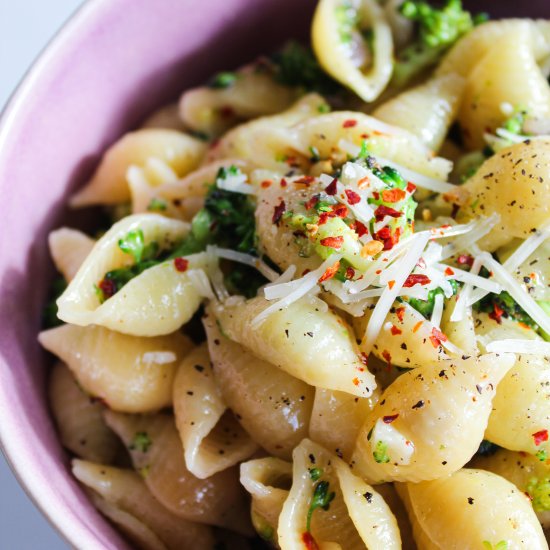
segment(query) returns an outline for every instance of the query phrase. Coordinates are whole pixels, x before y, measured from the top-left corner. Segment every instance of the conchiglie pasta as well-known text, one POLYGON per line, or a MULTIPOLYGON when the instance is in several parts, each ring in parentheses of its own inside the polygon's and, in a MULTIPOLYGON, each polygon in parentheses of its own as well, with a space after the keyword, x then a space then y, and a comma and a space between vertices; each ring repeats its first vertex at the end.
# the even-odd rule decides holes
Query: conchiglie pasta
POLYGON ((263 539, 273 543, 277 543, 277 529, 280 513, 287 498, 292 481, 292 464, 274 457, 266 457, 242 463, 240 467, 240 482, 251 495, 251 517, 255 530, 263 539))
POLYGON ((173 395, 175 421, 183 444, 186 466, 191 473, 202 480, 247 458, 257 450, 257 446, 239 424, 231 412, 227 410, 213 372, 207 347, 203 344, 186 356, 179 366, 174 382, 173 395))
POLYGON ((203 86, 185 91, 179 102, 179 110, 181 118, 188 127, 195 131, 204 133, 210 137, 216 137, 228 130, 240 121, 273 114, 283 111, 297 98, 297 90, 277 83, 269 73, 260 70, 254 66, 250 66, 232 74, 235 78, 228 86, 217 88, 203 86))
POLYGON ((540 70, 533 55, 528 30, 523 28, 521 32, 506 35, 498 40, 489 51, 477 64, 468 77, 458 119, 461 127, 466 146, 472 150, 481 149, 485 146, 484 133, 488 131, 493 132, 508 118, 501 110, 502 103, 508 103, 527 112, 530 118, 547 118, 550 114, 550 86, 540 70))
POLYGON ((154 411, 172 404, 172 386, 178 363, 191 348, 191 341, 182 334, 151 338, 138 338, 111 331, 98 326, 82 327, 71 325, 62 326, 41 332, 39 336, 40 343, 49 351, 61 358, 69 367, 83 389, 91 395, 102 400, 112 409, 124 412, 143 412, 154 411))
POLYGON ((309 428, 309 437, 315 442, 320 444, 341 458, 349 460, 353 451, 358 434, 368 414, 373 408, 379 397, 378 387, 370 398, 357 397, 347 393, 319 388, 315 389, 315 398, 309 428))
POLYGON ((434 546, 446 550, 461 550, 465 548, 494 548, 503 540, 506 548, 516 549, 544 550, 548 548, 542 529, 530 504, 528 497, 503 478, 494 474, 480 470, 464 469, 437 480, 407 484, 408 495, 418 523, 434 546))
POLYGON ((240 423, 257 443, 271 454, 283 458, 290 459, 293 448, 307 435, 314 397, 314 389, 303 381, 294 377, 272 364, 257 357, 241 345, 221 334, 214 316, 210 310, 203 320, 215 376, 224 399, 240 423))
POLYGON ((480 243, 483 248, 492 251, 508 243, 514 238, 526 238, 550 218, 550 211, 547 198, 550 194, 550 179, 548 175, 548 166, 550 162, 550 138, 539 138, 526 141, 501 150, 485 161, 473 177, 460 188, 470 196, 465 205, 460 208, 458 220, 462 222, 479 214, 488 215, 495 213, 500 214, 500 221, 480 243))
POLYGON ((78 385, 74 377, 66 365, 58 361, 53 368, 49 380, 48 394, 50 406, 56 422, 62 445, 83 459, 107 464, 114 462, 117 456, 122 450, 120 443, 114 432, 107 427, 103 418, 104 405, 94 398, 86 394, 78 385))
POLYGON ((165 129, 176 130, 181 132, 185 131, 185 127, 179 115, 179 107, 178 103, 170 103, 158 109, 148 116, 142 124, 141 128, 165 129))
POLYGON ((282 550, 302 550, 308 540, 312 540, 321 547, 331 544, 333 548, 358 549, 367 547, 373 550, 387 550, 401 548, 401 541, 396 520, 382 497, 370 486, 351 472, 347 464, 318 445, 306 439, 293 452, 293 475, 292 486, 279 517, 278 532, 278 544, 282 550), (317 509, 311 516, 308 512, 315 489, 321 483, 328 484, 327 493, 334 494, 327 507, 317 509))
POLYGON ((393 41, 391 29, 383 10, 374 0, 361 0, 355 4, 334 0, 321 0, 316 8, 312 25, 312 42, 317 58, 324 69, 334 78, 350 88, 366 102, 371 102, 379 96, 391 79, 393 68, 393 41), (373 33, 372 47, 361 33, 368 29, 373 33), (343 30, 343 18, 349 22, 343 30), (356 18, 358 23, 352 24, 356 18))
POLYGON ((107 423, 119 436, 130 451, 134 468, 141 473, 148 488, 156 499, 172 513, 184 519, 228 528, 248 535, 251 531, 243 493, 238 480, 237 468, 227 469, 204 480, 195 477, 186 469, 182 444, 172 417, 166 414, 148 415, 126 415, 107 411, 105 415, 107 423))
POLYGON ((460 104, 465 83, 464 79, 456 74, 451 73, 429 80, 423 84, 406 91, 384 103, 373 112, 373 116, 389 124, 403 128, 415 135, 428 147, 435 151, 439 150, 456 115, 460 104))
POLYGON ((371 395, 376 386, 373 376, 367 371, 349 329, 342 319, 326 308, 325 304, 316 298, 303 298, 291 304, 288 308, 277 311, 270 315, 257 326, 253 320, 269 306, 269 302, 263 298, 258 297, 243 303, 221 306, 215 308, 215 314, 220 324, 220 329, 230 338, 243 345, 260 358, 270 362, 285 371, 309 384, 329 389, 344 391, 357 396, 366 397, 371 395))
POLYGON ((355 471, 366 479, 378 483, 384 481, 419 481, 433 479, 450 474, 463 466, 473 456, 482 440, 489 416, 497 385, 514 363, 514 354, 488 354, 478 358, 461 359, 442 361, 434 365, 427 365, 402 374, 382 394, 380 400, 368 416, 359 434, 355 451, 352 458, 355 471))
POLYGON ((80 231, 64 227, 51 232, 48 237, 48 241, 50 252, 57 270, 62 274, 66 281, 71 281, 74 277, 85 259, 89 254, 93 248, 95 241, 84 233, 80 231))
POLYGON ((80 460, 73 460, 72 465, 73 474, 79 481, 112 506, 112 508, 106 507, 108 517, 117 523, 120 518, 125 525, 124 517, 116 513, 115 509, 128 514, 154 533, 162 543, 161 547, 173 550, 195 546, 206 549, 214 547, 214 540, 211 530, 207 526, 187 521, 165 509, 149 491, 141 477, 133 471, 108 466, 80 460))
POLYGON ((534 510, 544 529, 550 528, 550 461, 522 452, 515 452, 502 449, 490 456, 480 456, 473 461, 472 466, 479 469, 486 470, 503 477, 512 483, 522 492, 529 495, 534 510))
POLYGON ((199 165, 206 150, 206 143, 180 132, 164 129, 142 129, 125 135, 109 148, 104 155, 100 164, 91 179, 82 190, 78 191, 71 199, 70 204, 74 207, 81 207, 96 204, 117 204, 126 202, 131 198, 126 178, 127 169, 132 165, 142 166, 149 158, 154 157, 166 162, 174 171, 180 177, 193 170, 199 165))
POLYGON ((127 217, 115 224, 98 242, 58 301, 58 316, 64 321, 82 326, 93 324, 102 326, 121 332, 138 336, 156 336, 173 332, 190 319, 200 304, 203 297, 193 283, 190 273, 198 269, 209 269, 211 258, 205 254, 198 254, 188 257, 188 270, 182 273, 172 261, 165 261, 147 269, 131 280, 118 292, 101 304, 95 289, 108 271, 133 265, 133 257, 120 249, 119 241, 134 231, 142 231, 145 245, 155 241, 161 249, 170 249, 189 232, 189 225, 181 221, 173 220, 154 214, 142 214, 127 217))

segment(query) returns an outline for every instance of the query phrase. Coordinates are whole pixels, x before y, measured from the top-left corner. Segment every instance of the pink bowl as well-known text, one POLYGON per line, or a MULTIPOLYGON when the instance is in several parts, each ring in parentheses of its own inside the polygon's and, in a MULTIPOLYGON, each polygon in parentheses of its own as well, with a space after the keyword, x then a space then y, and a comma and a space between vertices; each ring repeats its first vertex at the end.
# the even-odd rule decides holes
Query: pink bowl
MULTIPOLYGON (((31 498, 73 547, 103 550, 129 548, 112 527, 95 511, 68 473, 66 456, 58 442, 45 399, 45 356, 35 342, 51 269, 46 246, 47 233, 63 218, 65 198, 87 177, 104 148, 125 131, 133 127, 155 107, 177 97, 179 91, 200 82, 218 69, 232 67, 278 45, 286 38, 305 35, 315 0, 96 0, 85 5, 44 52, 13 97, 0 122, 0 208, 4 225, 0 235, 0 297, 0 441, 11 465, 31 498)), ((528 3, 529 14, 550 16, 547 0, 528 3)), ((514 13, 514 2, 502 0, 498 7, 505 14, 514 13)), ((474 9, 480 10, 480 2, 471 1, 474 9)), ((494 2, 485 2, 494 11, 494 2)))

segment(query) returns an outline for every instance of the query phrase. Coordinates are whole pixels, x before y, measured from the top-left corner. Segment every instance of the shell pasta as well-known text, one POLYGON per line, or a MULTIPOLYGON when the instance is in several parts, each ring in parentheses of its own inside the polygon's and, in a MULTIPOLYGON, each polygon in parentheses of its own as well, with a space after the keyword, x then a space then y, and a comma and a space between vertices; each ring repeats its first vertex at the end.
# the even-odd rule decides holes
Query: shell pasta
POLYGON ((295 42, 234 70, 224 70, 152 113, 139 128, 122 136, 106 150, 90 180, 69 199, 70 207, 95 214, 96 225, 90 233, 64 226, 49 233, 48 242, 57 273, 37 340, 57 359, 49 375, 48 398, 61 443, 72 456, 72 472, 96 508, 139 549, 273 548, 283 550, 548 550, 550 512, 550 21, 522 19, 494 20, 465 10, 460 0, 319 0, 311 24, 312 49, 295 42))

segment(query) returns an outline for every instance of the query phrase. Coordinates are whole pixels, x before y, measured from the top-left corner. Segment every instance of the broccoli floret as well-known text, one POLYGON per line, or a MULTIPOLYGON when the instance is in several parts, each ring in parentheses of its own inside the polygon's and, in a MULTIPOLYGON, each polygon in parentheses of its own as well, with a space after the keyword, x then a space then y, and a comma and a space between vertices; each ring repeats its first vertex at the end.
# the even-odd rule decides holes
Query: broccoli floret
MULTIPOLYGON (((432 315, 435 303, 435 297, 439 294, 443 295, 444 293, 441 288, 437 288, 429 291, 427 300, 423 300, 415 298, 409 298, 408 303, 415 309, 422 314, 425 318, 429 319, 432 315)), ((458 283, 454 279, 450 279, 449 282, 451 284, 453 291, 453 295, 457 293, 458 289, 458 283)))
POLYGON ((418 27, 418 39, 404 50, 399 56, 394 69, 393 84, 399 86, 404 86, 415 76, 438 61, 442 54, 462 36, 468 32, 475 26, 487 20, 487 16, 483 14, 472 16, 470 12, 463 9, 461 0, 449 0, 440 8, 433 7, 423 0, 406 0, 399 9, 403 16, 417 23, 418 27))

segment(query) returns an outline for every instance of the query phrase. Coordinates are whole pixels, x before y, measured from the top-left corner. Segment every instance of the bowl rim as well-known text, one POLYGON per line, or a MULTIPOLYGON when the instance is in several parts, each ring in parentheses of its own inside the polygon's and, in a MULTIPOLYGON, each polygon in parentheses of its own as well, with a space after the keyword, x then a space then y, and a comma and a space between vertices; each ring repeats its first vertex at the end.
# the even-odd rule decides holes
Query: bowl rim
MULTIPOLYGON (((34 88, 52 64, 58 63, 67 44, 79 38, 84 27, 88 27, 91 21, 96 20, 110 4, 109 0, 84 0, 67 18, 45 44, 29 66, 8 98, 0 114, 0 151, 13 132, 17 130, 19 114, 24 111, 34 88)), ((4 400, 2 391, 0 393, 0 449, 13 475, 29 499, 64 542, 74 548, 82 547, 82 530, 64 521, 63 513, 58 511, 57 507, 48 505, 47 487, 37 483, 33 476, 32 469, 26 468, 26 461, 21 467, 17 466, 19 455, 26 452, 20 443, 23 436, 18 433, 17 427, 12 428, 10 408, 4 400)), ((0 361, 7 368, 8 366, 4 358, 0 357, 0 361)))

